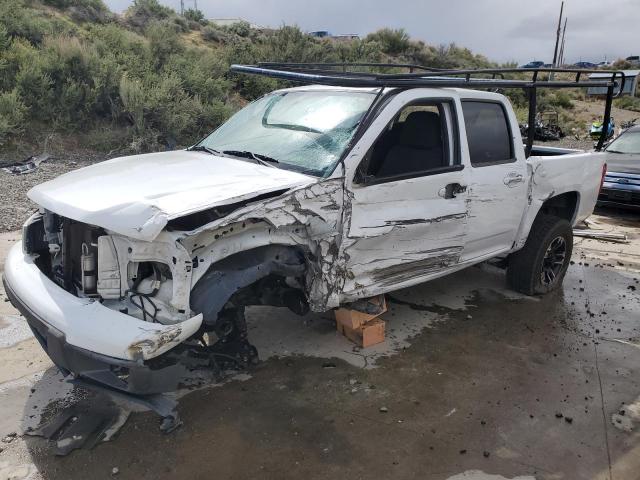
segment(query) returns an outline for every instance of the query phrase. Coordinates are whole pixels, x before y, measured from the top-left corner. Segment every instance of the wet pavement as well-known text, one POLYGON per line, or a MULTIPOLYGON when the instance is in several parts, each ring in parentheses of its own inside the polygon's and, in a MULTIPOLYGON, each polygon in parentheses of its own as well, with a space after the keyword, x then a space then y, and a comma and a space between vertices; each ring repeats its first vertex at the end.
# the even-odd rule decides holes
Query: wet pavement
MULTIPOLYGON (((336 333, 331 315, 311 315, 301 318, 281 309, 255 308, 249 313, 250 335, 264 361, 249 373, 221 385, 188 393, 179 400, 179 410, 184 426, 167 436, 159 432, 159 417, 149 412, 133 413, 111 441, 61 457, 53 456, 53 446, 45 439, 23 435, 23 431, 38 424, 42 416, 71 404, 87 394, 65 383, 0 294, 0 440, 0 478, 92 479, 111 478, 267 478, 440 479, 444 480, 561 479, 640 479, 640 221, 634 216, 594 217, 594 228, 627 233, 631 242, 624 244, 578 239, 563 290, 542 298, 524 297, 508 290, 501 270, 484 265, 389 295, 386 343, 360 351, 336 333)), ((1 258, 9 238, 0 235, 1 258)))

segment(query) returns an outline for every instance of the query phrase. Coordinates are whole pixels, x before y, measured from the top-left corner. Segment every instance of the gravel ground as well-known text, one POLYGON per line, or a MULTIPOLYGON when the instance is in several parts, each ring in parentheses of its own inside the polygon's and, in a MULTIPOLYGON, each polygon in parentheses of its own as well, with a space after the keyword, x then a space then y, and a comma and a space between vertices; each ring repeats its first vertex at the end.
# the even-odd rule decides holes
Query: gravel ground
MULTIPOLYGON (((0 169, 0 232, 12 231, 20 228, 25 220, 36 207, 27 197, 26 194, 30 188, 72 170, 93 164, 106 159, 106 155, 86 152, 69 152, 62 155, 54 155, 45 162, 41 164, 35 172, 24 175, 12 175, 0 169)), ((18 161, 24 159, 20 157, 12 161, 18 161)))

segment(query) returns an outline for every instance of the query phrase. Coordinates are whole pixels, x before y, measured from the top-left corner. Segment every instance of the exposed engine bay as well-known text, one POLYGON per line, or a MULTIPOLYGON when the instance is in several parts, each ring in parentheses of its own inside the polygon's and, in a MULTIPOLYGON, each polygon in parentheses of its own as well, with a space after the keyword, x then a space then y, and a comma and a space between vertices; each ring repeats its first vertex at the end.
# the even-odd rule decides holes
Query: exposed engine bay
MULTIPOLYGON (((186 372, 206 368, 219 375, 226 371, 244 369, 258 360, 258 352, 248 341, 244 307, 251 305, 266 305, 286 307, 298 314, 306 314, 309 309, 304 293, 305 257, 295 250, 284 246, 270 245, 227 257, 202 273, 190 291, 183 286, 191 284, 193 270, 203 265, 196 255, 193 261, 185 248, 168 250, 169 243, 138 241, 43 210, 24 225, 23 247, 26 253, 35 254, 37 267, 55 283, 76 297, 92 299, 111 309, 149 323, 167 325, 175 325, 202 313, 202 322, 199 329, 188 339, 161 356, 152 357, 143 345, 133 357, 153 369, 161 369, 180 364, 181 369, 172 369, 174 385, 169 388, 165 381, 137 394, 174 389, 184 382, 186 372)), ((117 375, 126 382, 128 374, 125 368, 117 375)))

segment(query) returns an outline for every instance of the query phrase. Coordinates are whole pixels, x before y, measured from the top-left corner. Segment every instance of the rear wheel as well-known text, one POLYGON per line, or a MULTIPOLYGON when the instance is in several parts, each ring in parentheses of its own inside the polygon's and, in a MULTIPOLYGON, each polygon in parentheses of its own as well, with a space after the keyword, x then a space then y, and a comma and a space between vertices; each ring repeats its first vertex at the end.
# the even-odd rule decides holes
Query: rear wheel
POLYGON ((507 279, 510 287, 519 292, 529 295, 545 294, 557 288, 561 285, 570 261, 573 243, 573 236, 571 226, 567 220, 555 216, 542 214, 535 220, 524 247, 520 250, 510 255, 507 270, 507 279))

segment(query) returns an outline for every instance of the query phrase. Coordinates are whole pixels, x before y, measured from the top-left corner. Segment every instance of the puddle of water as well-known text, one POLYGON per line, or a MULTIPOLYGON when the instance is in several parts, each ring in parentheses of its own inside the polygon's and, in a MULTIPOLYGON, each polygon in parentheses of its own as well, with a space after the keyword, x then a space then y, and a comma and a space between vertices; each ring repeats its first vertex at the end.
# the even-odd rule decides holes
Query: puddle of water
POLYGON ((411 344, 412 338, 439 322, 446 321, 450 313, 466 310, 473 306, 471 302, 475 295, 486 296, 498 295, 506 300, 537 300, 508 290, 502 271, 494 267, 484 265, 478 268, 470 268, 447 277, 395 292, 387 296, 389 310, 380 317, 386 321, 386 341, 361 350, 336 331, 333 313, 310 314, 302 318, 285 309, 276 309, 269 307, 253 307, 247 310, 247 320, 250 340, 257 348, 261 359, 299 355, 320 358, 339 358, 355 366, 363 368, 374 368, 378 359, 399 353, 411 344))

